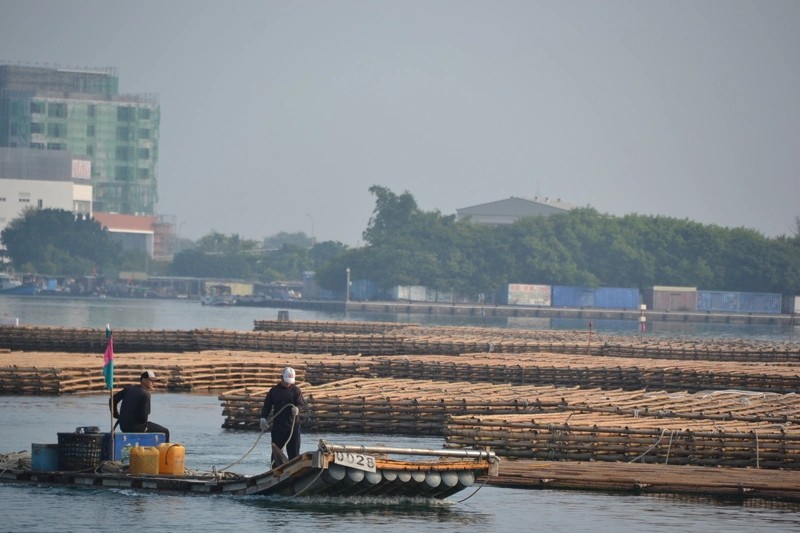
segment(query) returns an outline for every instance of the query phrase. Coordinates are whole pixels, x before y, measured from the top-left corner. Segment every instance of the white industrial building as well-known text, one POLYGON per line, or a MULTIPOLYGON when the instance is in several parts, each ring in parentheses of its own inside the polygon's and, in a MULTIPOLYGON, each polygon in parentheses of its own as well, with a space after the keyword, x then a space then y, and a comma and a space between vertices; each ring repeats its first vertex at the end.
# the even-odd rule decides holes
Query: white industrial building
POLYGON ((87 216, 92 216, 91 162, 87 159, 74 157, 69 152, 21 148, 0 148, 0 232, 4 229, 10 222, 21 215, 26 208, 46 208, 61 209, 87 216))
POLYGON ((486 224, 510 224, 521 218, 536 216, 545 216, 566 213, 575 207, 557 199, 535 197, 531 199, 512 197, 507 199, 456 209, 457 219, 468 219, 475 223, 486 224))

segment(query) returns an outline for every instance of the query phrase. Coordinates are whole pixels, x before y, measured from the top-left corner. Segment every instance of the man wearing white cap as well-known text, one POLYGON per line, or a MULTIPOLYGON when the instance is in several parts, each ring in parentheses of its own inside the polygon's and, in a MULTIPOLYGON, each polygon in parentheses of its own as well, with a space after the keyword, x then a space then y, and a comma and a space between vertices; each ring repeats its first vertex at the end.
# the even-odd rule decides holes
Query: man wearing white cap
POLYGON ((113 417, 118 419, 120 428, 123 432, 129 432, 142 433, 146 432, 155 433, 165 433, 165 442, 170 442, 170 434, 167 428, 148 420, 151 410, 151 397, 150 393, 154 388, 157 380, 155 373, 149 369, 141 374, 139 384, 126 387, 114 394, 112 403, 113 417), (122 402, 121 408, 117 409, 120 402, 122 402))
POLYGON ((293 368, 287 366, 282 372, 281 381, 270 389, 265 398, 260 417, 260 427, 262 431, 266 431, 272 421, 271 435, 273 451, 271 461, 273 468, 280 465, 281 451, 285 446, 287 459, 292 459, 298 456, 300 451, 301 435, 299 408, 306 406, 301 390, 295 383, 295 372, 293 368))

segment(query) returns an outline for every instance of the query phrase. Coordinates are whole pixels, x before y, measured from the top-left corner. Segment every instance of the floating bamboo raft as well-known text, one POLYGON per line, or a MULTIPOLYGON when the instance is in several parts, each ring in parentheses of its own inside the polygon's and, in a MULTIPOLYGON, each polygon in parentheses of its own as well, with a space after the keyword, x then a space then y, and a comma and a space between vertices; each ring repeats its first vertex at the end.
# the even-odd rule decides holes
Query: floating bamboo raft
MULTIPOLYGON (((259 350, 275 352, 384 355, 457 355, 467 353, 559 353, 563 354, 717 361, 800 363, 800 343, 770 343, 753 341, 683 340, 647 338, 637 342, 628 337, 590 336, 586 332, 487 328, 400 326, 369 333, 352 332, 355 328, 348 322, 321 322, 301 323, 276 321, 283 329, 288 323, 297 327, 291 330, 245 331, 212 330, 208 329, 181 331, 147 330, 119 330, 114 333, 118 352, 127 353, 155 351, 162 352, 192 352, 210 350, 259 350)), ((0 327, 0 349, 32 351, 87 352, 102 352, 106 343, 104 330, 26 326, 0 327)))
POLYGON ((533 489, 576 490, 593 490, 645 494, 711 495, 739 500, 780 500, 794 502, 800 501, 800 477, 794 469, 788 471, 743 468, 678 466, 661 464, 555 461, 519 460, 505 460, 500 463, 499 476, 484 479, 490 485, 533 489))
POLYGON ((653 390, 687 391, 738 389, 753 391, 788 393, 800 390, 800 366, 787 363, 746 363, 722 361, 688 361, 584 356, 546 353, 523 353, 517 354, 471 353, 459 357, 433 356, 375 357, 372 372, 375 376, 401 378, 423 377, 444 381, 460 381, 520 384, 543 384, 635 390, 646 388, 653 390))
MULTIPOLYGON (((118 387, 139 382, 140 373, 147 368, 156 372, 160 380, 160 388, 173 392, 185 392, 207 390, 227 390, 242 387, 267 387, 277 382, 284 366, 294 366, 300 381, 324 382, 368 374, 360 358, 349 356, 314 356, 298 354, 270 354, 247 352, 210 351, 208 352, 175 354, 151 353, 117 354, 115 358, 115 382, 118 387)), ((105 390, 105 382, 102 373, 102 356, 94 354, 77 354, 37 352, 0 353, 0 394, 46 395, 96 393, 105 390)))
MULTIPOLYGON (((758 392, 791 393, 800 390, 799 366, 786 363, 753 363, 684 361, 583 356, 545 353, 531 354, 510 354, 478 353, 459 356, 355 356, 324 354, 300 354, 213 350, 199 353, 126 353, 117 355, 118 382, 134 383, 143 369, 149 368, 160 373, 167 391, 184 391, 266 386, 273 383, 280 367, 289 365, 298 367, 307 383, 322 384, 352 377, 374 377, 404 379, 429 378, 439 381, 572 386, 607 389, 689 391, 737 389, 758 392)), ((98 355, 43 352, 0 352, 0 394, 59 394, 103 391, 102 368, 102 359, 98 355)))
MULTIPOLYGON (((631 461, 683 465, 800 469, 800 428, 798 414, 800 399, 797 395, 756 395, 735 391, 700 394, 677 394, 617 391, 501 386, 406 380, 353 379, 305 389, 308 407, 303 414, 303 427, 317 431, 430 435, 445 434, 448 445, 456 447, 489 448, 502 457, 582 461, 631 461)), ((250 391, 230 391, 220 396, 226 418, 223 428, 255 428, 266 390, 250 391)))
POLYGON ((637 418, 599 413, 543 413, 532 417, 527 415, 468 417, 456 417, 448 421, 447 443, 459 447, 466 445, 491 447, 499 456, 550 460, 639 462, 684 465, 800 469, 800 428, 790 425, 744 422, 714 422, 703 420, 637 418))
POLYGON ((293 331, 345 333, 380 334, 402 330, 412 327, 419 327, 419 324, 384 322, 350 322, 328 321, 299 321, 277 320, 254 320, 254 331, 293 331))

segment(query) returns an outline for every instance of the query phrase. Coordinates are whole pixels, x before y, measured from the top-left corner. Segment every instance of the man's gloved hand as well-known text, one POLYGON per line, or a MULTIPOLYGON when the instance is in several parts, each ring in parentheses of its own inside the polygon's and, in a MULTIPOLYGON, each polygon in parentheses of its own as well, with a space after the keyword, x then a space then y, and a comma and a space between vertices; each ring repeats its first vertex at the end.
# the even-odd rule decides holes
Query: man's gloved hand
POLYGON ((296 406, 292 405, 291 410, 292 414, 294 417, 298 416, 299 412, 299 408, 296 406))
POLYGON ((260 427, 260 428, 262 431, 266 431, 269 429, 269 425, 266 419, 264 418, 260 418, 260 423, 259 421, 260 427))

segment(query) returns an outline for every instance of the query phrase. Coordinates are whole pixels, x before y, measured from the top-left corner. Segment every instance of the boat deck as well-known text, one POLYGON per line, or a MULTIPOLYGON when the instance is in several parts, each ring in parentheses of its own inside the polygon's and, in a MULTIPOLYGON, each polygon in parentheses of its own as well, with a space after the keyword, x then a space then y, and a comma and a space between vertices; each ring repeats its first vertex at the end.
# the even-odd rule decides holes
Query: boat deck
POLYGON ((163 493, 297 496, 324 495, 345 497, 362 495, 423 497, 440 499, 448 497, 473 485, 478 477, 496 475, 498 462, 493 453, 478 451, 442 450, 334 445, 322 442, 318 450, 306 453, 272 470, 253 476, 219 473, 172 475, 131 474, 117 471, 104 472, 101 467, 88 471, 39 471, 16 468, 10 468, 0 471, 0 481, 48 485, 143 490, 163 493), (431 460, 419 460, 419 456, 429 456, 431 460))

